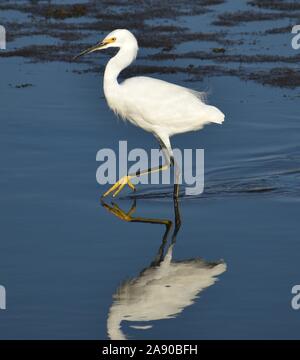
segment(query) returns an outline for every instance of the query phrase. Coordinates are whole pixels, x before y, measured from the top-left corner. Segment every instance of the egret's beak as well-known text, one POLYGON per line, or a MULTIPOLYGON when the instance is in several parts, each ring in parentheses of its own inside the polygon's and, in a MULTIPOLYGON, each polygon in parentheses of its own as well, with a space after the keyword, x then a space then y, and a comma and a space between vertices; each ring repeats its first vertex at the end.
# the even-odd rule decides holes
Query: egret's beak
POLYGON ((113 39, 106 39, 101 42, 100 42, 93 46, 83 51, 79 54, 74 57, 73 56, 73 60, 75 60, 80 57, 87 54, 91 53, 95 51, 101 50, 103 48, 107 45, 115 41, 115 38, 111 38, 113 39))
POLYGON ((79 54, 74 57, 73 56, 73 60, 75 60, 80 57, 86 54, 88 54, 101 49, 105 44, 106 46, 106 44, 102 42, 100 43, 99 43, 83 51, 79 54))

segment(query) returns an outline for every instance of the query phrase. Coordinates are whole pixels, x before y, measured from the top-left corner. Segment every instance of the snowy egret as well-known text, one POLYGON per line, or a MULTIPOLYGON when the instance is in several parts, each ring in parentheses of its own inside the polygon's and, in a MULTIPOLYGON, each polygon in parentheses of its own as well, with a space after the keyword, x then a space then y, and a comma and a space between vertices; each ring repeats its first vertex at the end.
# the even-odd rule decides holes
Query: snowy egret
MULTIPOLYGON (((159 142, 164 154, 166 164, 135 173, 128 174, 117 181, 103 196, 106 196, 112 192, 115 197, 127 184, 132 190, 136 190, 131 181, 132 178, 164 170, 175 165, 170 139, 172 135, 201 129, 205 124, 212 123, 221 124, 224 120, 224 115, 218 108, 208 105, 204 102, 204 94, 187 88, 154 78, 141 76, 130 78, 119 84, 118 75, 135 60, 138 50, 138 44, 134 35, 126 29, 117 29, 108 34, 101 42, 77 55, 74 59, 86 54, 112 47, 120 48, 118 53, 108 61, 104 74, 104 93, 109 107, 117 114, 137 126, 153 134, 159 142)), ((174 197, 178 197, 179 188, 177 181, 174 186, 174 197)), ((176 176, 178 178, 180 170, 175 166, 176 176)))
POLYGON ((110 205, 103 202, 101 203, 108 211, 122 220, 149 224, 158 224, 165 225, 165 231, 163 236, 161 245, 154 259, 149 266, 142 270, 139 275, 133 278, 124 280, 115 293, 113 303, 110 307, 107 322, 107 328, 110 339, 115 340, 125 340, 126 336, 122 330, 122 321, 134 323, 133 328, 146 330, 152 327, 151 321, 173 318, 185 310, 185 308, 193 304, 203 290, 213 285, 217 280, 218 276, 225 272, 227 267, 224 261, 208 262, 200 258, 195 258, 179 261, 173 260, 173 251, 176 241, 176 237, 181 225, 179 205, 177 199, 174 199, 175 222, 173 232, 170 243, 165 251, 169 236, 173 223, 171 220, 163 219, 146 218, 133 216, 136 208, 135 203, 129 212, 125 212, 115 204, 110 205))

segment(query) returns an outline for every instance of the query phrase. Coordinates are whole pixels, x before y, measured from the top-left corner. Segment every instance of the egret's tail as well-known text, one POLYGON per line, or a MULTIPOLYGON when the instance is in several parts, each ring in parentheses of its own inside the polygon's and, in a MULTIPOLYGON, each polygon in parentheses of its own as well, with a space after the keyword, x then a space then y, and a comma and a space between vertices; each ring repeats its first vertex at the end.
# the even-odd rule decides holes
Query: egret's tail
POLYGON ((213 106, 209 106, 207 112, 207 117, 206 119, 210 122, 221 124, 224 122, 225 116, 219 109, 213 106))

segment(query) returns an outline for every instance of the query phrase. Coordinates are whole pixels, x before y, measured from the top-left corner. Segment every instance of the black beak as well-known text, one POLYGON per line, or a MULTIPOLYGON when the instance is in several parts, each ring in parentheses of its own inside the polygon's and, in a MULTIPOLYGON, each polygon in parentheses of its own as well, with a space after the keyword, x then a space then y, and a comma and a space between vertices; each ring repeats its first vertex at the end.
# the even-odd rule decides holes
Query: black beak
POLYGON ((72 58, 73 61, 84 55, 88 54, 101 49, 105 44, 104 42, 100 42, 93 46, 81 52, 81 53, 77 55, 72 58))

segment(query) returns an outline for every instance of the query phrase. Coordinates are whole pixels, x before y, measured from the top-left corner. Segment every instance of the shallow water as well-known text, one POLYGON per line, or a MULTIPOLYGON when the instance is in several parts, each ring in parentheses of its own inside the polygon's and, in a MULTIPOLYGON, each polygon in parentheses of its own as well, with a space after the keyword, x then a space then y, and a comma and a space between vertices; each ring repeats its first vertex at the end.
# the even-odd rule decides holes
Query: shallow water
MULTIPOLYGON (((101 339, 121 337, 133 339, 244 339, 299 338, 300 313, 291 308, 291 288, 299 282, 299 255, 300 251, 298 214, 300 197, 299 88, 292 89, 271 87, 229 76, 209 76, 200 81, 187 82, 186 73, 154 75, 198 90, 210 89, 209 101, 224 111, 226 120, 223 126, 211 125, 199 132, 173 137, 173 147, 205 148, 205 191, 200 197, 180 197, 179 206, 181 226, 170 248, 176 217, 170 188, 161 186, 140 186, 136 195, 126 191, 115 202, 118 208, 108 199, 105 206, 101 205, 100 196, 107 187, 98 185, 95 178, 97 167, 96 154, 99 149, 109 147, 118 150, 118 140, 128 140, 129 148, 142 147, 148 151, 157 145, 151 135, 120 121, 108 110, 102 91, 102 74, 92 73, 75 74, 72 70, 85 69, 86 65, 63 62, 33 63, 21 57, 0 58, 1 76, 0 88, 1 98, 0 151, 2 155, 0 183, 1 205, 0 282, 7 290, 7 310, 0 312, 0 339, 101 339), (136 206, 134 217, 155 219, 154 223, 144 222, 128 222, 120 220, 135 202, 136 206), (162 249, 165 225, 159 223, 162 219, 174 222, 162 249), (25 88, 15 88, 21 84, 33 84, 25 88)), ((217 11, 232 10, 232 5, 227 2, 216 7, 217 11)), ((283 44, 290 41, 289 33, 279 45, 277 55, 282 55, 283 44)), ((194 50, 195 42, 186 42, 181 51, 194 50)), ((195 20, 185 16, 182 21, 188 26, 195 27, 195 20)), ((96 60, 103 63, 108 56, 102 55, 96 60)), ((18 38, 13 46, 21 46, 22 38, 18 38)), ((198 66, 202 61, 190 59, 198 66)), ((141 49, 141 57, 148 52, 141 49)))

